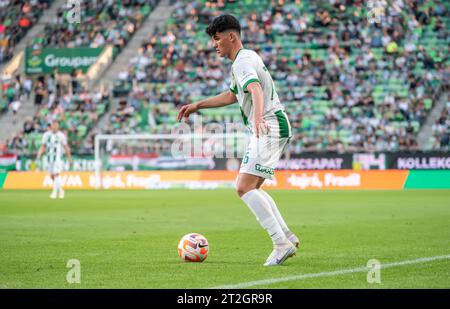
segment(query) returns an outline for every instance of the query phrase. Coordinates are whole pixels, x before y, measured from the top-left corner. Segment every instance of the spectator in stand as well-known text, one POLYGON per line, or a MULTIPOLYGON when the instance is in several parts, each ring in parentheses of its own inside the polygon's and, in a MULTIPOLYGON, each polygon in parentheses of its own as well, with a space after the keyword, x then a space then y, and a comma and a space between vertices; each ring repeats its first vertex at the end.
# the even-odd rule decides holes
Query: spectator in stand
POLYGON ((0 3, 0 64, 9 61, 13 56, 14 47, 25 35, 28 30, 36 23, 43 12, 45 10, 49 7, 52 1, 45 1, 41 0, 37 1, 25 1, 3 0, 0 3))

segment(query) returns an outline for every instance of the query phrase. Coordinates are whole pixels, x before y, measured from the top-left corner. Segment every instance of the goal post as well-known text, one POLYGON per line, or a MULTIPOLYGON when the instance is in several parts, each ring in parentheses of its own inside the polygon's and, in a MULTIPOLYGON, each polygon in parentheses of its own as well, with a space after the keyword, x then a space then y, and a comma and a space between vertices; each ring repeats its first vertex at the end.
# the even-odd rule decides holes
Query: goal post
POLYGON ((242 158, 248 143, 249 135, 244 133, 211 134, 99 134, 95 136, 94 151, 95 171, 98 187, 102 184, 102 173, 107 171, 144 170, 167 170, 206 169, 206 165, 211 165, 214 158, 242 158))
MULTIPOLYGON (((103 186, 103 175, 109 172, 136 171, 149 171, 204 170, 239 170, 241 159, 245 156, 250 137, 250 133, 236 132, 215 134, 211 133, 163 134, 99 134, 95 136, 94 151, 95 170, 94 187, 99 188, 103 186)), ((285 149, 284 158, 289 160, 290 154, 289 149, 285 149)))

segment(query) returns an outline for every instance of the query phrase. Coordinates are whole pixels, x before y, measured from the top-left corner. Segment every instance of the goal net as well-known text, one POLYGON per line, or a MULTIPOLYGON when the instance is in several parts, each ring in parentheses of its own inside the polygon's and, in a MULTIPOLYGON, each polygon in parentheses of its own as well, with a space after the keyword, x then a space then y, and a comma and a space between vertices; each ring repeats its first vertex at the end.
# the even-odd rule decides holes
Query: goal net
POLYGON ((100 134, 95 136, 95 159, 97 188, 102 186, 104 174, 108 172, 145 171, 158 171, 197 170, 237 170, 241 160, 245 153, 249 138, 248 134, 235 132, 226 134, 100 134))

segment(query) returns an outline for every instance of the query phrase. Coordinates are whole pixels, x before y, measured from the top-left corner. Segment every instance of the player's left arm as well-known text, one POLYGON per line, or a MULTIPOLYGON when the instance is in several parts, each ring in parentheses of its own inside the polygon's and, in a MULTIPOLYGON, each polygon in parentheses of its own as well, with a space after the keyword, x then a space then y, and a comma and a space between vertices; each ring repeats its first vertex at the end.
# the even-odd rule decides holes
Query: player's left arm
POLYGON ((255 133, 257 137, 264 135, 268 133, 268 127, 263 118, 264 114, 264 98, 263 91, 259 82, 255 81, 247 84, 247 90, 251 95, 253 104, 254 112, 254 121, 255 133))
POLYGON ((72 159, 70 147, 66 144, 64 145, 65 153, 70 163, 72 163, 72 159))
POLYGON ((70 148, 68 144, 67 138, 64 133, 63 135, 62 133, 62 144, 64 148, 64 150, 69 162, 72 163, 72 159, 71 152, 70 148))

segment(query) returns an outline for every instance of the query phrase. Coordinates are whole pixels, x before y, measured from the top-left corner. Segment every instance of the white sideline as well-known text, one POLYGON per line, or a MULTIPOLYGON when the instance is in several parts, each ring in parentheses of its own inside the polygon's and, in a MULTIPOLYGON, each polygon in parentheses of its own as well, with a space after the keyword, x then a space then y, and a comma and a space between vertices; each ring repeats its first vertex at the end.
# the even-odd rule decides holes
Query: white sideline
MULTIPOLYGON (((328 272, 312 273, 310 274, 296 275, 278 278, 265 279, 261 280, 240 283, 231 285, 226 285, 213 287, 210 289, 238 289, 247 288, 260 285, 268 285, 282 282, 302 280, 311 278, 326 277, 335 276, 352 273, 363 272, 368 272, 369 268, 365 266, 356 268, 339 270, 328 272)), ((387 268, 415 264, 430 262, 440 260, 450 259, 450 255, 442 255, 444 256, 439 256, 420 258, 413 260, 408 260, 384 264, 380 264, 382 269, 387 268)))

